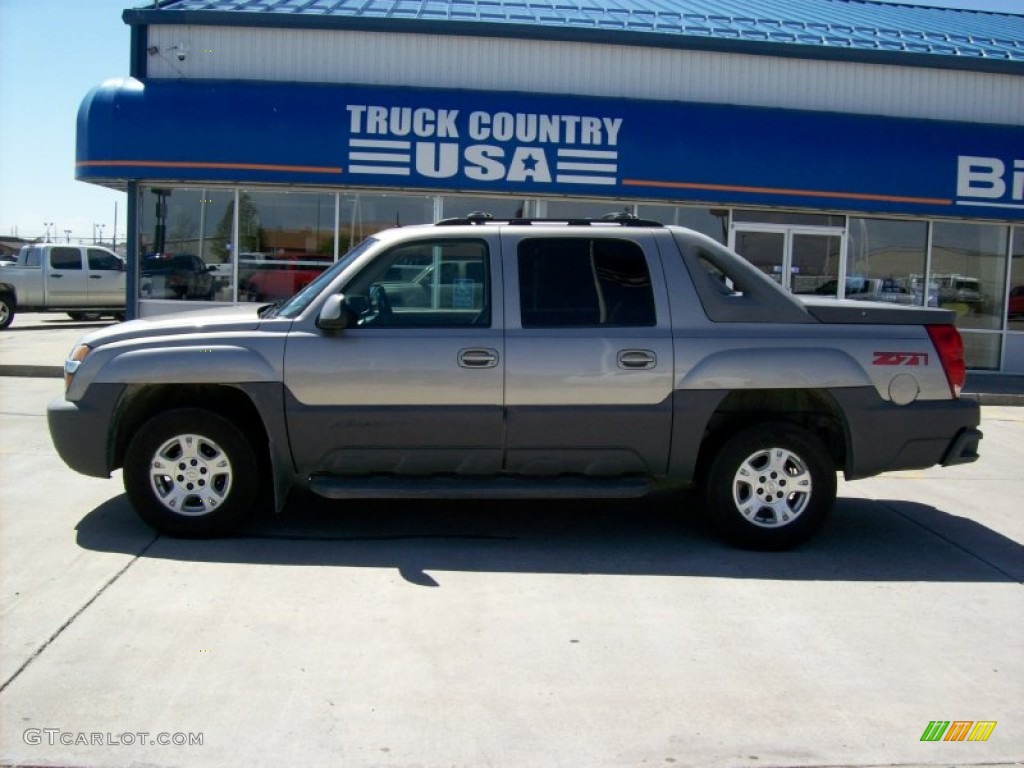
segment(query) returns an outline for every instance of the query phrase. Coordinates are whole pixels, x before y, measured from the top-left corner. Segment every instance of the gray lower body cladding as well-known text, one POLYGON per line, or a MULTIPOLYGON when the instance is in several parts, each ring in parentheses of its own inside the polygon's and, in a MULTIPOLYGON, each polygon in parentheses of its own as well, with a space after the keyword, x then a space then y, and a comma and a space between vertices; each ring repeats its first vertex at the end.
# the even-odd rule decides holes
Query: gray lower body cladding
POLYGON ((48 425, 52 441, 60 457, 69 467, 83 475, 108 478, 113 468, 112 464, 110 438, 110 422, 118 401, 125 388, 122 384, 95 384, 88 389, 85 397, 77 403, 66 401, 62 395, 49 403, 47 410, 48 425))
POLYGON ((917 401, 903 407, 881 400, 873 388, 832 389, 831 394, 846 416, 847 432, 847 460, 844 469, 845 477, 850 480, 874 475, 888 471, 918 469, 939 465, 947 466, 976 460, 978 443, 982 436, 977 427, 980 422, 980 406, 976 401, 968 399, 936 401, 917 401))

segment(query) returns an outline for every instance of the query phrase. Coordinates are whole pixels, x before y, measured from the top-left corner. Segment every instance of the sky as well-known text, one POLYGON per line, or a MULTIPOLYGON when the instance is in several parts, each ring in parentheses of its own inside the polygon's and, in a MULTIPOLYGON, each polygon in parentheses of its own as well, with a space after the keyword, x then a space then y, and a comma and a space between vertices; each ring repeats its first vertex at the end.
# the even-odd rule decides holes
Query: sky
MULTIPOLYGON (((125 236, 125 194, 74 180, 76 110, 89 90, 108 79, 127 76, 129 69, 129 28, 120 20, 123 9, 149 5, 142 0, 0 0, 0 235, 30 239, 46 235, 89 241, 95 236, 109 242, 116 223, 119 240, 125 236)), ((1024 0, 925 0, 917 4, 1024 14, 1024 0)))

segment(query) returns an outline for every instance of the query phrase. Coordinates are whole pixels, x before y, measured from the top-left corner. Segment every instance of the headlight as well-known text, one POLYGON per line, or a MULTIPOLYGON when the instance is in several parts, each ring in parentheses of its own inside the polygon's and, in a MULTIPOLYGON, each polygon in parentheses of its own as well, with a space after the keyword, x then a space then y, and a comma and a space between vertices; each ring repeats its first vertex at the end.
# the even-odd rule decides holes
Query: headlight
POLYGON ((78 369, 87 356, 91 351, 90 346, 83 344, 78 344, 73 349, 64 363, 64 371, 65 391, 69 389, 73 378, 78 369))

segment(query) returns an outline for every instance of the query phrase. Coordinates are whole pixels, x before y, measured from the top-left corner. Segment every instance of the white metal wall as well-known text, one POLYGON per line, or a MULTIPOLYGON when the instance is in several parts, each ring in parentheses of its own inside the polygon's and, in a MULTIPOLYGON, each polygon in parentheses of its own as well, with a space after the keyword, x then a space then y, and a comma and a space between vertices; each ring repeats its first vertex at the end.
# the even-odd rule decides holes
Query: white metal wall
POLYGON ((596 44, 410 34, 168 25, 149 27, 148 76, 155 78, 208 78, 389 85, 500 90, 732 104, 1017 125, 1024 125, 1024 77, 974 72, 596 44))

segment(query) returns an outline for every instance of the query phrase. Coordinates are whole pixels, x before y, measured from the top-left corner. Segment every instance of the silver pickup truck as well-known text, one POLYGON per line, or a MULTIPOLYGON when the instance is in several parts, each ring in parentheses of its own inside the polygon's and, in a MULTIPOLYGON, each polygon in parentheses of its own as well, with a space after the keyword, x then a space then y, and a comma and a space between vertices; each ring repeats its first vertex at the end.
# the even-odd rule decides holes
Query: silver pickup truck
POLYGON ((75 320, 89 316, 110 315, 123 319, 126 308, 125 261, 113 252, 98 246, 47 243, 22 246, 16 263, 4 263, 0 268, 0 330, 8 328, 18 311, 65 311, 75 320))
POLYGON ((974 462, 980 437, 978 403, 958 397, 965 375, 962 344, 950 311, 792 296, 736 254, 696 232, 646 221, 491 221, 483 215, 385 231, 372 236, 284 303, 129 322, 84 336, 65 363, 67 393, 48 406, 52 439, 67 465, 86 475, 105 477, 121 466, 129 499, 146 522, 171 535, 208 536, 232 530, 264 499, 280 508, 293 485, 332 499, 383 497, 637 497, 656 489, 703 488, 710 516, 724 537, 746 548, 781 549, 801 543, 820 527, 835 499, 837 470, 851 480, 887 471, 974 462))

